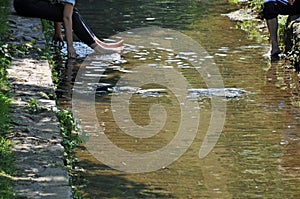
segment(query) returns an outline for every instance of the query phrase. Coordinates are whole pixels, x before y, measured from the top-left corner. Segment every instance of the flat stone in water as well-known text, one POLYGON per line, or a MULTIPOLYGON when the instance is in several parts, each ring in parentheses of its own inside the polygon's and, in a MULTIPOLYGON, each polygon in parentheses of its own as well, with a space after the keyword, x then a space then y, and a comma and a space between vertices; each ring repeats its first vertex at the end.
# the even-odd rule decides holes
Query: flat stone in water
POLYGON ((99 74, 84 74, 84 76, 89 77, 107 77, 107 75, 99 74))
POLYGON ((142 89, 144 90, 140 90, 136 91, 136 94, 141 94, 145 95, 146 94, 161 93, 165 93, 168 91, 165 89, 142 89))
POLYGON ((124 86, 122 87, 117 87, 109 88, 108 91, 116 93, 125 92, 134 93, 141 88, 136 87, 124 86))
POLYGON ((194 99, 199 98, 201 99, 206 98, 217 97, 236 98, 243 96, 247 91, 243 90, 244 89, 232 88, 208 88, 206 89, 202 88, 200 89, 189 89, 188 92, 189 92, 188 97, 190 99, 194 99))

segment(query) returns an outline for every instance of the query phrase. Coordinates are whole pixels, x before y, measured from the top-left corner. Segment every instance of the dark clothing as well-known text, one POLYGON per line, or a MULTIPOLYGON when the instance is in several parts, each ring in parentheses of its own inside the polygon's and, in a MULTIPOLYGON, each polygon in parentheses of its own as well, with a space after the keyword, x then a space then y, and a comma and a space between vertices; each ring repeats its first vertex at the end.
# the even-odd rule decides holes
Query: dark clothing
MULTIPOLYGON (((27 17, 31 17, 44 19, 56 22, 63 22, 63 15, 64 5, 59 3, 52 4, 50 1, 44 0, 14 0, 14 7, 17 13, 20 15, 27 17)), ((88 27, 84 21, 79 13, 78 9, 74 8, 72 18, 73 30, 76 35, 81 41, 90 46, 91 44, 95 43, 94 34, 88 27)))
POLYGON ((263 17, 268 20, 271 19, 276 18, 279 14, 282 15, 295 15, 300 14, 300 0, 296 0, 294 4, 292 5, 288 4, 288 1, 286 0, 266 0, 264 1, 263 12, 263 17))

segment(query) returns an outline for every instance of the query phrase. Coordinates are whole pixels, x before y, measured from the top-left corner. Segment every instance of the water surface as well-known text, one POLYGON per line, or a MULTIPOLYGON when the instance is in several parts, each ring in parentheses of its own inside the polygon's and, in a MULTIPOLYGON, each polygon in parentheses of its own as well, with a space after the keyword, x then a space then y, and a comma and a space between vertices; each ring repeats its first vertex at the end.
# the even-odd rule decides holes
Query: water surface
MULTIPOLYGON (((190 98, 199 105, 201 116, 199 121, 200 127, 190 148, 177 161, 166 167, 149 173, 131 174, 113 169, 103 164, 82 147, 77 152, 80 167, 86 171, 81 174, 84 181, 81 190, 84 196, 91 198, 296 198, 300 197, 299 152, 299 132, 298 87, 294 84, 298 77, 289 69, 283 68, 281 63, 271 63, 260 56, 266 52, 266 45, 247 39, 247 33, 235 28, 236 24, 221 15, 237 8, 232 5, 228 5, 227 1, 164 1, 160 0, 154 1, 100 1, 92 0, 87 3, 79 0, 78 7, 87 22, 101 38, 107 38, 120 32, 142 27, 155 26, 180 31, 199 43, 213 59, 223 78, 225 88, 227 88, 225 125, 218 141, 212 152, 202 160, 197 157, 210 121, 211 111, 211 94, 218 95, 218 91, 207 89, 205 82, 188 63, 178 59, 175 54, 163 50, 159 51, 141 47, 136 51, 126 50, 121 61, 111 63, 105 66, 105 75, 97 85, 91 88, 97 89, 96 104, 98 120, 108 138, 119 147, 129 151, 147 152, 157 150, 170 142, 178 129, 180 114, 178 110, 180 106, 173 95, 165 88, 154 84, 136 88, 127 87, 126 82, 121 85, 116 85, 119 79, 142 63, 147 63, 151 68, 157 61, 157 55, 160 63, 167 60, 174 60, 165 65, 174 68, 186 77, 191 85, 190 98), (118 126, 114 120, 111 99, 113 95, 123 95, 134 92, 130 101, 130 111, 132 119, 140 126, 149 124, 150 120, 148 110, 154 104, 162 104, 168 114, 168 120, 159 134, 147 139, 137 139, 122 133, 122 126, 118 126)), ((71 62, 67 64, 64 82, 60 87, 58 94, 63 105, 70 106, 71 88, 76 75, 74 73, 80 66, 80 62, 71 62)), ((92 69, 99 70, 100 66, 92 69)), ((85 115, 89 114, 88 109, 85 115)))

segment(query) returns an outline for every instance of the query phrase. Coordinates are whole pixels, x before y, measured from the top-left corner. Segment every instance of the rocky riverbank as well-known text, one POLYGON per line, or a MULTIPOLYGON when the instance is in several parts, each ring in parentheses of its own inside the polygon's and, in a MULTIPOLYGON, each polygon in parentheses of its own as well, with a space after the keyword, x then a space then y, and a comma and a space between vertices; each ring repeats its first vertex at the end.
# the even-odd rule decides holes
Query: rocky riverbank
MULTIPOLYGON (((36 59, 34 55, 29 55, 24 58, 14 58, 8 71, 12 86, 13 102, 12 115, 14 119, 12 140, 15 144, 13 149, 16 155, 17 174, 13 177, 16 183, 15 190, 18 196, 22 198, 61 198, 63 199, 72 198, 72 191, 69 185, 69 180, 68 171, 64 163, 64 149, 61 144, 62 140, 59 127, 59 123, 56 114, 56 103, 53 97, 55 95, 52 80, 51 70, 47 60, 36 59)), ((45 46, 45 40, 42 31, 41 19, 24 18, 16 15, 13 9, 9 18, 12 43, 15 45, 19 45, 25 42, 29 42, 35 41, 34 46, 38 48, 45 46)))
POLYGON ((296 16, 289 16, 287 20, 287 25, 285 35, 285 50, 289 58, 292 62, 298 72, 300 71, 300 20, 299 15, 294 15, 296 16))
MULTIPOLYGON (((286 21, 285 28, 286 29, 279 34, 284 34, 279 36, 284 39, 282 42, 284 45, 284 52, 288 61, 289 59, 299 73, 300 69, 300 19, 300 15, 295 15, 293 16, 289 16, 286 21)), ((233 21, 241 21, 239 22, 248 21, 255 21, 256 23, 255 29, 262 34, 267 35, 268 35, 267 27, 265 21, 259 17, 252 11, 254 10, 242 8, 242 9, 223 15, 228 17, 233 21)))

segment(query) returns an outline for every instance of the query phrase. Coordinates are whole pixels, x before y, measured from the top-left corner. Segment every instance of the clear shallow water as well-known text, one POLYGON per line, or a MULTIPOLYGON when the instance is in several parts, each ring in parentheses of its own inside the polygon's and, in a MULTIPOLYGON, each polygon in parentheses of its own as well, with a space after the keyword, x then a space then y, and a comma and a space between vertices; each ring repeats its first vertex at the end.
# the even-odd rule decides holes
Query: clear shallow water
MULTIPOLYGON (((281 63, 270 63, 261 56, 265 51, 264 45, 248 40, 245 32, 235 29, 235 23, 220 15, 234 9, 232 6, 228 6, 226 1, 211 2, 205 1, 150 1, 91 1, 90 5, 79 2, 78 6, 86 20, 100 37, 107 37, 132 28, 154 25, 179 31, 187 35, 199 43, 209 53, 207 59, 213 59, 222 76, 229 95, 226 99, 226 113, 225 124, 219 139, 212 152, 202 160, 197 157, 210 122, 211 112, 211 94, 218 94, 218 90, 207 89, 204 79, 199 76, 190 64, 192 60, 179 59, 174 53, 163 50, 153 50, 143 47, 133 50, 129 45, 121 60, 106 64, 100 62, 88 65, 91 72, 84 79, 88 80, 102 73, 101 81, 87 86, 87 91, 96 91, 96 111, 99 124, 108 138, 120 148, 133 152, 148 152, 160 149, 172 140, 178 128, 180 118, 179 103, 168 89, 156 84, 150 84, 139 87, 129 87, 129 82, 117 83, 122 77, 135 71, 135 67, 145 62, 151 68, 157 68, 157 55, 160 59, 158 66, 164 66, 163 70, 174 69, 184 75, 192 86, 189 95, 199 108, 200 115, 198 132, 190 147, 177 161, 166 167, 149 173, 131 174, 112 169, 101 162, 83 147, 78 150, 79 166, 83 168, 82 179, 86 180, 81 190, 84 196, 92 198, 299 198, 300 193, 299 156, 299 111, 297 107, 297 77, 288 69, 283 69, 281 63), (125 95, 132 94, 130 101, 130 111, 132 119, 141 126, 150 124, 149 111, 151 105, 159 103, 164 106, 169 119, 159 134, 147 139, 137 139, 122 132, 122 126, 118 126, 115 121, 111 100, 114 95, 125 95)), ((58 93, 62 105, 70 107, 71 88, 81 62, 71 62, 67 63, 63 82, 58 93)), ((85 117, 91 114, 86 110, 85 117)), ((151 163, 140 162, 146 166, 151 163)), ((83 99, 83 106, 88 106, 83 99)))

